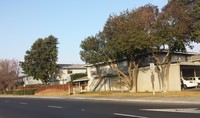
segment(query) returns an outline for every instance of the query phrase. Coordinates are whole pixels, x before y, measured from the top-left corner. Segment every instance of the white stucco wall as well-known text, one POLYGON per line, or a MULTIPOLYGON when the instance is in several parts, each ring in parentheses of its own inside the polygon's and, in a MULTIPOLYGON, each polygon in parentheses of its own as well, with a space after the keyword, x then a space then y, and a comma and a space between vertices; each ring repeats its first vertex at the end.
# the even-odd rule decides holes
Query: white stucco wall
POLYGON ((160 79, 157 73, 155 72, 157 71, 154 71, 152 72, 149 67, 143 67, 145 68, 140 68, 139 71, 137 83, 137 91, 140 92, 151 92, 152 90, 152 82, 154 82, 154 86, 156 91, 160 91, 161 89, 161 85, 162 87, 160 79))
POLYGON ((175 63, 177 64, 171 64, 169 78, 169 91, 181 91, 181 87, 180 76, 180 67, 179 63, 175 63))
MULTIPOLYGON (((152 92, 152 82, 154 82, 154 87, 156 92, 160 92, 162 89, 162 83, 161 79, 156 71, 156 70, 152 72, 149 67, 143 67, 145 68, 140 68, 138 76, 137 87, 137 91, 140 92, 152 92)), ((169 81, 169 91, 181 91, 180 80, 180 66, 177 62, 177 64, 171 64, 170 68, 169 81)))

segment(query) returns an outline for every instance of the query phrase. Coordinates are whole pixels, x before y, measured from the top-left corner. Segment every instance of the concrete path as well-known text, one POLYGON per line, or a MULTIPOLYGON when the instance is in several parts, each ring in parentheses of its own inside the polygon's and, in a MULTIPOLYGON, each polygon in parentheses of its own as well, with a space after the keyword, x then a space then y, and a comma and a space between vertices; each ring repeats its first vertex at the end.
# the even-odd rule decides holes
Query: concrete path
POLYGON ((126 96, 79 96, 75 95, 65 96, 26 96, 8 95, 0 95, 0 99, 2 97, 6 98, 5 97, 19 98, 17 97, 26 98, 36 98, 53 99, 69 99, 86 100, 90 100, 107 101, 124 102, 136 102, 159 103, 170 103, 187 104, 200 104, 200 97, 142 97, 126 96))

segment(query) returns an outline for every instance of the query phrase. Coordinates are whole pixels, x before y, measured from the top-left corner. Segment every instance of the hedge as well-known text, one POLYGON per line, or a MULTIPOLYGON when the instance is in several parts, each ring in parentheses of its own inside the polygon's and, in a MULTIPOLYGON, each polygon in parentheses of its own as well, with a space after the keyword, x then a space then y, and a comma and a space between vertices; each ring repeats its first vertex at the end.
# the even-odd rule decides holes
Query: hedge
POLYGON ((26 89, 24 90, 17 90, 13 91, 13 95, 34 95, 36 90, 38 89, 26 89))
MULTIPOLYGON (((6 91, 6 94, 21 95, 34 95, 36 90, 38 89, 28 89, 22 90, 24 89, 20 89, 18 90, 10 91, 6 91)), ((0 94, 3 94, 2 90, 1 92, 0 90, 0 94)))

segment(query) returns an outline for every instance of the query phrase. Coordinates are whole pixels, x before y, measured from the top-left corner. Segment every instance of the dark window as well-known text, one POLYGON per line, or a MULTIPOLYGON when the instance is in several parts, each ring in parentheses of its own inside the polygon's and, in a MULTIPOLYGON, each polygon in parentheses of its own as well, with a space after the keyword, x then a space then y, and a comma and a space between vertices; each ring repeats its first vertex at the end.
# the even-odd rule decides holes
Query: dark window
POLYGON ((200 77, 200 69, 196 69, 196 76, 199 77, 200 77))
POLYGON ((194 69, 182 69, 182 76, 185 77, 194 77, 194 69))

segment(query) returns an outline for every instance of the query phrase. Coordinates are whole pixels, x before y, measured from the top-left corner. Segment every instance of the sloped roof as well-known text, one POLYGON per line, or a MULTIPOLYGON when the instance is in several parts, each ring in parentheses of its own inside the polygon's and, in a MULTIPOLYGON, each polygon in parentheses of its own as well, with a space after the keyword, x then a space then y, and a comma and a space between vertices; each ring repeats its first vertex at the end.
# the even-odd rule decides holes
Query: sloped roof
POLYGON ((200 55, 194 55, 196 56, 191 56, 191 60, 192 62, 196 61, 200 61, 200 55))
POLYGON ((86 69, 85 64, 59 64, 57 65, 61 67, 61 68, 74 69, 86 69))
POLYGON ((83 77, 72 81, 74 82, 87 81, 89 81, 89 79, 86 75, 86 77, 83 77))

